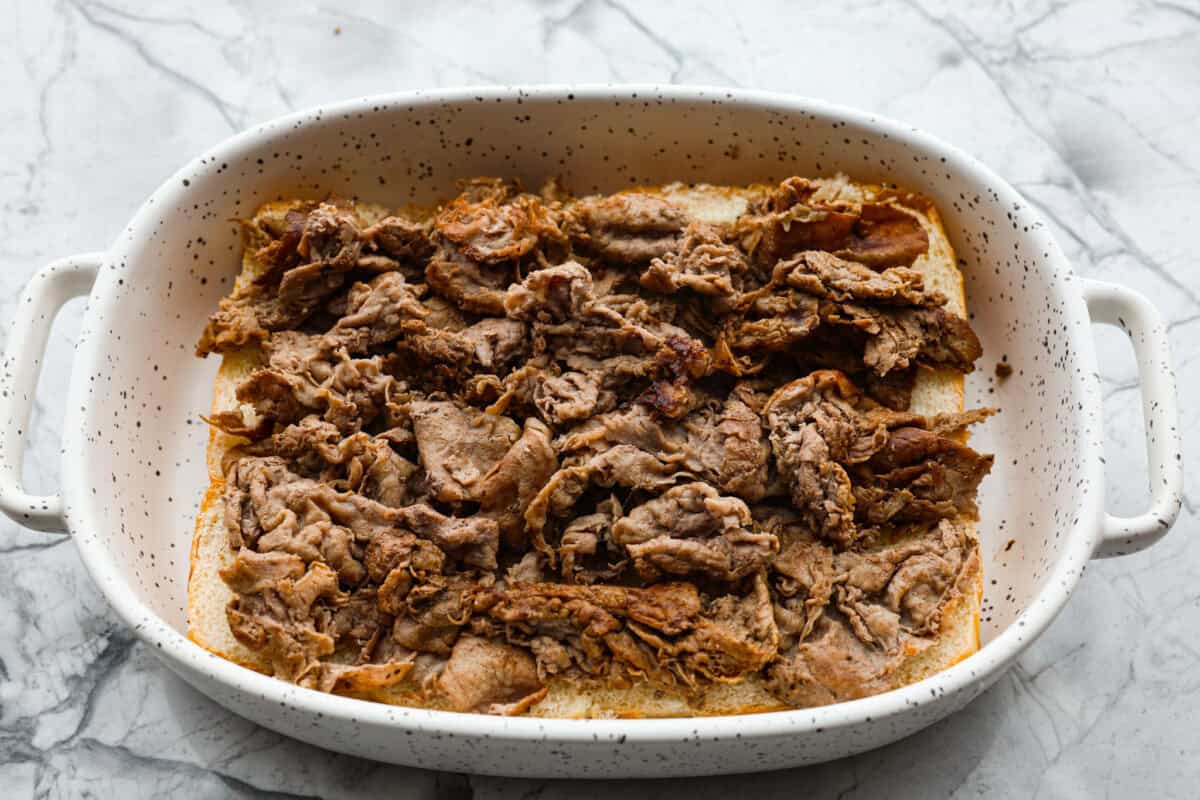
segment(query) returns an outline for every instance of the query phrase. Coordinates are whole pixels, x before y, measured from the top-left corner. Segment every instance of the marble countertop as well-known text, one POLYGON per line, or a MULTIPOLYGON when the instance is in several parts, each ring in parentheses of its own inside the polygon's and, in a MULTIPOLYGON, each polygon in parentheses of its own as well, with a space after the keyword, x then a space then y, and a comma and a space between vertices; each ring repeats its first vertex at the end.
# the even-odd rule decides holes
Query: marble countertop
MULTIPOLYGON (((927 0, 820 4, 698 2, 658 4, 589 0, 481 4, 291 3, 287 10, 248 0, 170 4, 65 0, 54 4, 3 2, 7 46, 0 50, 6 121, 0 134, 0 320, 7 324, 20 289, 33 271, 55 257, 106 247, 147 194, 187 158, 254 122, 328 100, 399 89, 484 83, 645 81, 719 84, 789 91, 876 110, 926 128, 983 159, 1040 207, 1081 274, 1122 282, 1147 294, 1169 319, 1182 404, 1187 466, 1200 468, 1200 409, 1190 401, 1200 390, 1200 266, 1189 244, 1200 220, 1200 6, 1187 2, 971 5, 927 0)), ((1189 495, 1175 532, 1146 553, 1093 565, 1062 616, 998 684, 964 711, 919 735, 878 751, 805 770, 664 784, 576 784, 438 774, 367 762, 316 750, 232 716, 175 678, 118 622, 88 578, 71 543, 0 521, 0 782, 6 796, 228 797, 232 796, 624 797, 646 793, 695 798, 803 793, 808 797, 1196 796, 1200 757, 1193 743, 1200 706, 1200 534, 1195 495, 1189 495)), ((1133 514, 1147 501, 1139 394, 1129 346, 1113 331, 1097 331, 1105 386, 1109 508, 1133 514)), ((31 490, 53 491, 58 475, 58 432, 80 303, 59 318, 42 380, 25 473, 31 490)))

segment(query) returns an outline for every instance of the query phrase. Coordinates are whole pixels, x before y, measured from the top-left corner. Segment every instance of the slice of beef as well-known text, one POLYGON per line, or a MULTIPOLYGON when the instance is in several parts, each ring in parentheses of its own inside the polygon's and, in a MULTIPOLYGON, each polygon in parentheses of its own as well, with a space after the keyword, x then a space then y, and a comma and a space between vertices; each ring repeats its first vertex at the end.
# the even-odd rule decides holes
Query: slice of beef
POLYGON ((403 363, 399 368, 411 381, 457 392, 477 374, 504 374, 528 353, 528 344, 525 325, 515 320, 488 317, 457 330, 438 329, 426 324, 407 325, 403 337, 395 344, 403 363))
POLYGON ((414 670, 414 660, 409 660, 354 665, 331 663, 322 663, 322 675, 317 687, 323 691, 373 699, 374 694, 399 684, 414 670))
POLYGON ((487 594, 487 588, 465 574, 450 578, 421 584, 408 591, 397 613, 391 635, 393 641, 407 650, 445 657, 450 655, 455 644, 470 621, 481 598, 487 594))
POLYGON ((473 636, 463 636, 455 644, 449 660, 437 681, 438 688, 455 710, 510 715, 522 713, 543 697, 547 691, 539 678, 535 662, 527 651, 504 643, 492 641, 473 636))
POLYGON ((777 261, 805 250, 820 250, 876 268, 911 265, 914 260, 928 251, 929 242, 927 233, 916 215, 889 202, 865 202, 832 197, 819 184, 800 178, 786 179, 759 207, 751 208, 735 225, 744 245, 760 263, 769 267, 777 261))
POLYGON ((701 223, 691 223, 678 248, 654 259, 640 278, 640 284, 645 288, 665 294, 673 294, 685 288, 703 296, 728 297, 735 293, 734 278, 747 270, 746 258, 737 248, 723 242, 714 226, 701 223))
POLYGON ((363 238, 374 243, 379 252, 400 262, 422 263, 432 255, 434 247, 430 237, 432 227, 429 222, 414 220, 398 216, 387 216, 362 231, 363 238))
POLYGON ((754 503, 762 497, 768 481, 768 462, 770 452, 760 417, 745 401, 748 389, 736 386, 726 401, 702 406, 676 422, 659 418, 641 404, 595 416, 563 437, 558 449, 565 454, 594 453, 620 445, 636 448, 664 463, 663 470, 700 475, 724 491, 754 503))
MULTIPOLYGON (((853 351, 846 353, 851 368, 859 362, 880 377, 915 364, 952 367, 968 373, 982 352, 977 338, 967 322, 944 308, 947 299, 938 292, 925 290, 921 274, 899 266, 879 272, 826 253, 811 251, 777 263, 768 284, 740 296, 735 304, 738 311, 726 320, 720 345, 740 354, 794 351, 798 347, 818 353, 828 346, 816 336, 823 331, 847 339, 853 351)), ((752 359, 740 360, 735 356, 718 359, 722 366, 736 374, 749 372, 752 359)))
POLYGON ((478 485, 494 466, 500 461, 520 435, 520 427, 509 418, 465 408, 448 401, 422 401, 411 404, 410 411, 421 463, 434 496, 442 502, 456 503, 479 500, 478 485))
POLYGON ((532 401, 542 418, 557 429, 588 419, 610 407, 615 403, 615 395, 603 389, 603 378, 595 372, 588 373, 568 370, 560 375, 540 373, 532 391, 532 401))
POLYGON ((315 559, 316 555, 336 568, 345 583, 358 584, 364 573, 358 546, 400 528, 434 543, 448 555, 468 565, 490 570, 496 566, 499 532, 496 521, 476 516, 465 518, 447 517, 422 502, 393 508, 353 492, 338 492, 330 484, 301 476, 289 470, 279 457, 246 457, 235 463, 226 477, 226 525, 244 541, 261 549, 278 549, 315 559))
POLYGON ((494 604, 487 611, 489 616, 519 631, 542 634, 561 639, 572 637, 597 639, 619 630, 624 622, 628 621, 668 636, 678 635, 694 627, 702 609, 702 599, 695 586, 689 583, 662 583, 643 588, 612 585, 583 586, 554 583, 516 583, 497 591, 494 604))
POLYGON ((595 513, 577 516, 564 527, 557 546, 562 575, 568 582, 590 584, 615 581, 624 571, 627 561, 614 545, 611 532, 614 522, 622 516, 621 505, 614 495, 597 503, 595 513))
MULTIPOLYGON (((353 532, 341 520, 333 517, 327 509, 309 501, 313 493, 334 494, 331 487, 297 475, 288 469, 283 459, 276 457, 246 457, 236 462, 227 474, 224 495, 226 525, 232 539, 238 539, 245 545, 264 553, 278 552, 291 554, 308 564, 323 562, 333 568, 341 581, 350 586, 359 585, 365 574, 360 551, 355 545, 353 532)), ((361 498, 366 504, 375 502, 361 498)))
POLYGON ((680 420, 689 452, 689 461, 697 462, 705 477, 722 490, 752 503, 761 499, 765 494, 769 479, 769 465, 770 449, 761 417, 747 402, 748 390, 743 384, 733 389, 716 414, 702 408, 680 420))
POLYGON ((509 200, 505 193, 492 193, 480 200, 464 193, 441 209, 433 220, 434 229, 441 240, 451 243, 462 255, 474 262, 493 264, 523 258, 540 246, 565 244, 565 236, 559 228, 556 213, 535 196, 523 194, 509 200))
POLYGON ((781 550, 770 566, 772 586, 780 599, 775 612, 777 619, 783 619, 779 627, 800 640, 805 639, 812 631, 830 602, 839 573, 832 550, 809 530, 807 525, 795 520, 772 521, 768 526, 775 529, 781 543, 781 550))
POLYGON ((221 577, 236 591, 227 608, 227 618, 233 635, 245 645, 261 652, 267 659, 276 675, 304 686, 318 688, 322 682, 323 666, 320 659, 335 652, 335 639, 326 631, 332 618, 332 608, 345 603, 347 595, 339 589, 336 574, 323 562, 314 562, 305 567, 299 559, 256 553, 243 549, 231 565, 221 570, 221 577))
POLYGON ((486 474, 475 484, 482 512, 498 522, 504 541, 512 548, 523 549, 527 544, 527 539, 524 515, 531 502, 557 469, 557 457, 551 445, 550 429, 537 419, 526 419, 522 434, 486 474))
POLYGON ((398 272, 386 272, 365 283, 354 284, 349 291, 344 313, 326 337, 328 348, 343 347, 354 353, 365 353, 370 348, 386 344, 402 335, 405 323, 425 318, 429 313, 420 301, 419 292, 398 272))
POLYGON ((581 463, 561 468, 553 474, 526 509, 525 520, 533 545, 554 561, 555 555, 545 537, 550 519, 567 515, 579 499, 592 487, 610 488, 617 486, 636 489, 661 491, 671 486, 681 477, 674 465, 651 453, 630 445, 617 445, 590 456, 581 463))
POLYGON ((240 287, 221 301, 218 311, 211 317, 197 346, 197 354, 203 356, 210 352, 225 352, 265 340, 270 332, 295 328, 309 318, 331 294, 342 287, 347 273, 355 266, 362 248, 359 236, 360 221, 353 211, 327 202, 306 211, 297 210, 288 213, 285 230, 274 233, 273 241, 254 255, 256 259, 273 265, 255 280, 240 287))
POLYGON ((613 524, 611 531, 612 541, 627 549, 643 580, 653 580, 663 573, 678 575, 704 574, 720 580, 733 581, 760 570, 773 558, 779 547, 778 539, 772 534, 753 530, 749 508, 740 499, 721 496, 717 490, 705 483, 694 482, 673 487, 660 496, 637 507, 613 524))
MULTIPOLYGON (((891 688, 894 672, 905 659, 933 645, 940 629, 942 612, 951 600, 974 589, 971 581, 978 568, 978 549, 962 524, 944 520, 936 526, 905 537, 882 548, 868 551, 844 551, 833 556, 832 572, 826 561, 817 576, 818 599, 825 611, 814 618, 811 602, 800 612, 800 594, 777 601, 775 611, 781 633, 780 658, 768 669, 766 686, 781 699, 795 705, 819 705, 862 697, 891 688), (833 590, 826 589, 831 574, 833 590)), ((785 560, 782 554, 775 567, 785 560)))
POLYGON ((254 371, 237 387, 237 399, 254 407, 259 422, 252 428, 246 428, 240 412, 214 415, 214 423, 232 433, 259 439, 269 433, 271 423, 290 424, 316 412, 344 433, 354 432, 371 423, 386 408, 388 396, 395 384, 395 379, 385 370, 383 357, 355 358, 344 352, 332 352, 326 349, 323 338, 292 331, 279 331, 266 342, 267 365, 254 371))
POLYGON ((528 321, 563 322, 579 315, 587 304, 594 299, 594 287, 591 274, 585 267, 574 261, 529 272, 523 281, 509 285, 504 302, 505 311, 510 318, 528 321))
POLYGON ((681 209, 657 195, 632 191, 602 197, 588 198, 578 201, 570 207, 569 233, 576 244, 606 260, 621 264, 645 264, 655 258, 660 258, 678 247, 680 239, 689 222, 688 215, 681 209))
POLYGON ((417 466, 397 453, 388 439, 374 437, 362 432, 343 438, 337 427, 311 414, 296 424, 290 425, 266 439, 243 448, 247 454, 265 456, 279 456, 295 463, 302 469, 328 483, 340 491, 352 491, 389 506, 399 507, 409 499, 409 482, 417 473, 417 466))
POLYGON ((681 636, 670 637, 635 620, 629 623, 629 630, 656 653, 656 658, 680 680, 689 685, 696 685, 700 679, 730 683, 737 683, 760 670, 774 659, 778 650, 780 635, 774 619, 768 585, 764 575, 760 573, 751 578, 750 591, 744 595, 726 594, 706 600, 698 617, 691 629, 681 636))
POLYGON ((860 469, 855 470, 856 485, 854 490, 858 516, 872 525, 903 522, 932 521, 956 516, 977 517, 976 497, 978 486, 993 464, 993 456, 981 454, 951 438, 916 427, 903 427, 891 431, 886 444, 860 469))
MULTIPOLYGON (((936 520, 975 513, 974 497, 980 481, 990 468, 993 457, 981 455, 952 438, 927 430, 931 422, 921 416, 888 410, 864 396, 841 372, 819 371, 779 388, 764 407, 777 466, 789 487, 793 504, 814 531, 844 546, 863 536, 863 527, 936 520)), ((968 421, 983 417, 986 413, 968 415, 968 421)))
POLYGON ((507 287, 513 278, 513 269, 503 264, 488 264, 472 261, 450 251, 441 251, 426 266, 425 279, 432 291, 468 312, 496 316, 504 314, 504 304, 507 287))

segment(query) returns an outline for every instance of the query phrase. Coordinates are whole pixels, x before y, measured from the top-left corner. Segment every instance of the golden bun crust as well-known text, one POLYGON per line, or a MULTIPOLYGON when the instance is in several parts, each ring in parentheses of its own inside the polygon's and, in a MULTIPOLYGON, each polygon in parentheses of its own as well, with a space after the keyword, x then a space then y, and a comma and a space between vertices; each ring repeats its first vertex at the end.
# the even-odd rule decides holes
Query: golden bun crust
MULTIPOLYGON (((790 709, 766 690, 760 678, 754 677, 737 684, 713 684, 696 693, 652 684, 619 685, 551 679, 546 695, 527 712, 530 716, 575 718, 708 716, 790 709)), ((224 611, 233 594, 219 577, 219 570, 234 559, 223 524, 223 460, 229 449, 243 440, 212 429, 208 447, 210 485, 202 502, 192 546, 188 590, 188 635, 194 641, 214 654, 269 675, 270 667, 262 657, 233 638, 224 611)), ((979 623, 983 581, 977 545, 955 595, 943 611, 941 628, 936 643, 902 661, 891 677, 893 689, 922 680, 964 659, 979 648, 979 623)), ((961 272, 937 211, 928 201, 879 186, 859 184, 840 176, 818 181, 824 192, 849 200, 889 199, 918 216, 930 239, 929 250, 912 264, 922 274, 927 285, 947 295, 949 309, 964 315, 966 306, 961 272)), ((731 187, 675 184, 653 188, 703 221, 730 222, 745 210, 747 203, 772 188, 767 186, 731 187)), ((914 389, 911 410, 927 415, 964 410, 964 376, 948 369, 919 371, 914 389)), ((224 355, 215 383, 212 413, 237 407, 236 387, 262 360, 261 351, 254 345, 224 355)), ((245 255, 238 285, 253 279, 265 268, 252 257, 256 245, 264 243, 261 225, 279 224, 286 212, 300 201, 280 201, 266 204, 244 228, 245 255)), ((432 707, 413 686, 403 684, 369 699, 400 705, 432 707)), ((358 209, 364 218, 377 219, 383 212, 372 207, 358 209)))

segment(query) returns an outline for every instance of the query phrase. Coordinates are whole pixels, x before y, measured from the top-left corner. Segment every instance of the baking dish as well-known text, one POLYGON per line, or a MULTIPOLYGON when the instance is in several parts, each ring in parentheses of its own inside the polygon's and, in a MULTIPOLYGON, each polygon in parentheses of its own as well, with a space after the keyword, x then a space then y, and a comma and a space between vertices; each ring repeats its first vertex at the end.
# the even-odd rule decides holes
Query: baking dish
POLYGON ((1135 551, 1161 538, 1178 513, 1183 479, 1175 394, 1164 324, 1151 305, 1134 291, 1076 277, 1037 214, 1013 189, 972 158, 920 131, 867 113, 791 96, 702 88, 620 86, 465 89, 364 98, 284 117, 234 137, 183 168, 150 197, 109 250, 55 261, 30 280, 11 326, 0 389, 0 510, 32 529, 72 532, 86 567, 116 611, 170 668, 222 705, 265 726, 327 748, 376 759, 438 769, 528 776, 621 777, 724 773, 795 766, 856 753, 903 737, 959 709, 995 681, 1062 608, 1089 559, 1135 551), (490 174, 521 178, 530 186, 554 174, 579 193, 676 180, 740 183, 838 172, 866 181, 895 182, 925 193, 937 202, 962 263, 974 325, 986 349, 978 371, 967 378, 968 404, 985 402, 1004 411, 977 432, 972 444, 999 457, 982 490, 980 532, 986 584, 981 651, 939 675, 901 690, 828 707, 742 716, 653 720, 555 720, 493 717, 392 707, 318 693, 263 676, 209 654, 185 638, 188 551, 196 508, 205 484, 206 412, 217 364, 190 355, 204 320, 240 268, 236 220, 274 197, 339 195, 395 206, 446 197, 459 178, 490 174), (1104 512, 1102 409, 1090 323, 1118 323, 1134 343, 1142 384, 1152 496, 1150 510, 1134 518, 1118 518, 1104 512), (40 360, 54 314, 68 298, 85 294, 89 299, 75 359, 64 426, 61 494, 28 496, 20 485, 22 445, 40 360), (992 376, 1002 358, 1015 369, 1003 382, 992 376))

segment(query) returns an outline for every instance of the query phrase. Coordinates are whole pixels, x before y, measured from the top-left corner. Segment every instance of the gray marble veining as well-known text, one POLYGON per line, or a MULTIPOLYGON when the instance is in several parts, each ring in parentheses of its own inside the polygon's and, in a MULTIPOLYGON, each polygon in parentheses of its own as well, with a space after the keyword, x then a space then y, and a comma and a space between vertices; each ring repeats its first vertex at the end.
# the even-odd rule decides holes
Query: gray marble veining
MULTIPOLYGON (((630 3, 590 0, 401 7, 386 3, 276 5, 248 0, 180 5, 72 0, 42 4, 5 0, 0 6, 8 46, 0 51, 0 79, 7 114, 0 134, 0 320, 8 321, 23 282, 48 259, 106 246, 143 198, 182 161, 248 124, 318 102, 397 89, 484 83, 665 81, 746 86, 814 95, 908 120, 972 152, 1016 185, 1043 212, 1081 273, 1122 282, 1149 295, 1170 320, 1181 397, 1187 466, 1200 465, 1200 410, 1190 401, 1200 389, 1200 268, 1191 249, 1200 206, 1200 5, 1180 2, 983 5, 942 2, 772 3, 630 3)), ((1200 712, 1200 547, 1195 494, 1189 494, 1175 532, 1143 554, 1093 565, 1062 616, 1008 676, 966 710, 916 737, 868 754, 803 770, 747 777, 632 784, 578 784, 442 775, 365 762, 315 750, 229 715, 169 673, 115 621, 68 542, 0 522, 0 784, 4 796, 222 797, 226 796, 625 797, 650 792, 682 797, 791 794, 846 797, 1025 796, 1196 796, 1200 756, 1193 743, 1200 712)), ((1098 330, 1106 398, 1110 509, 1133 514, 1147 499, 1139 394, 1128 345, 1115 332, 1098 330)), ((25 471, 30 489, 53 491, 59 470, 57 441, 79 303, 60 318, 42 379, 25 471)))

